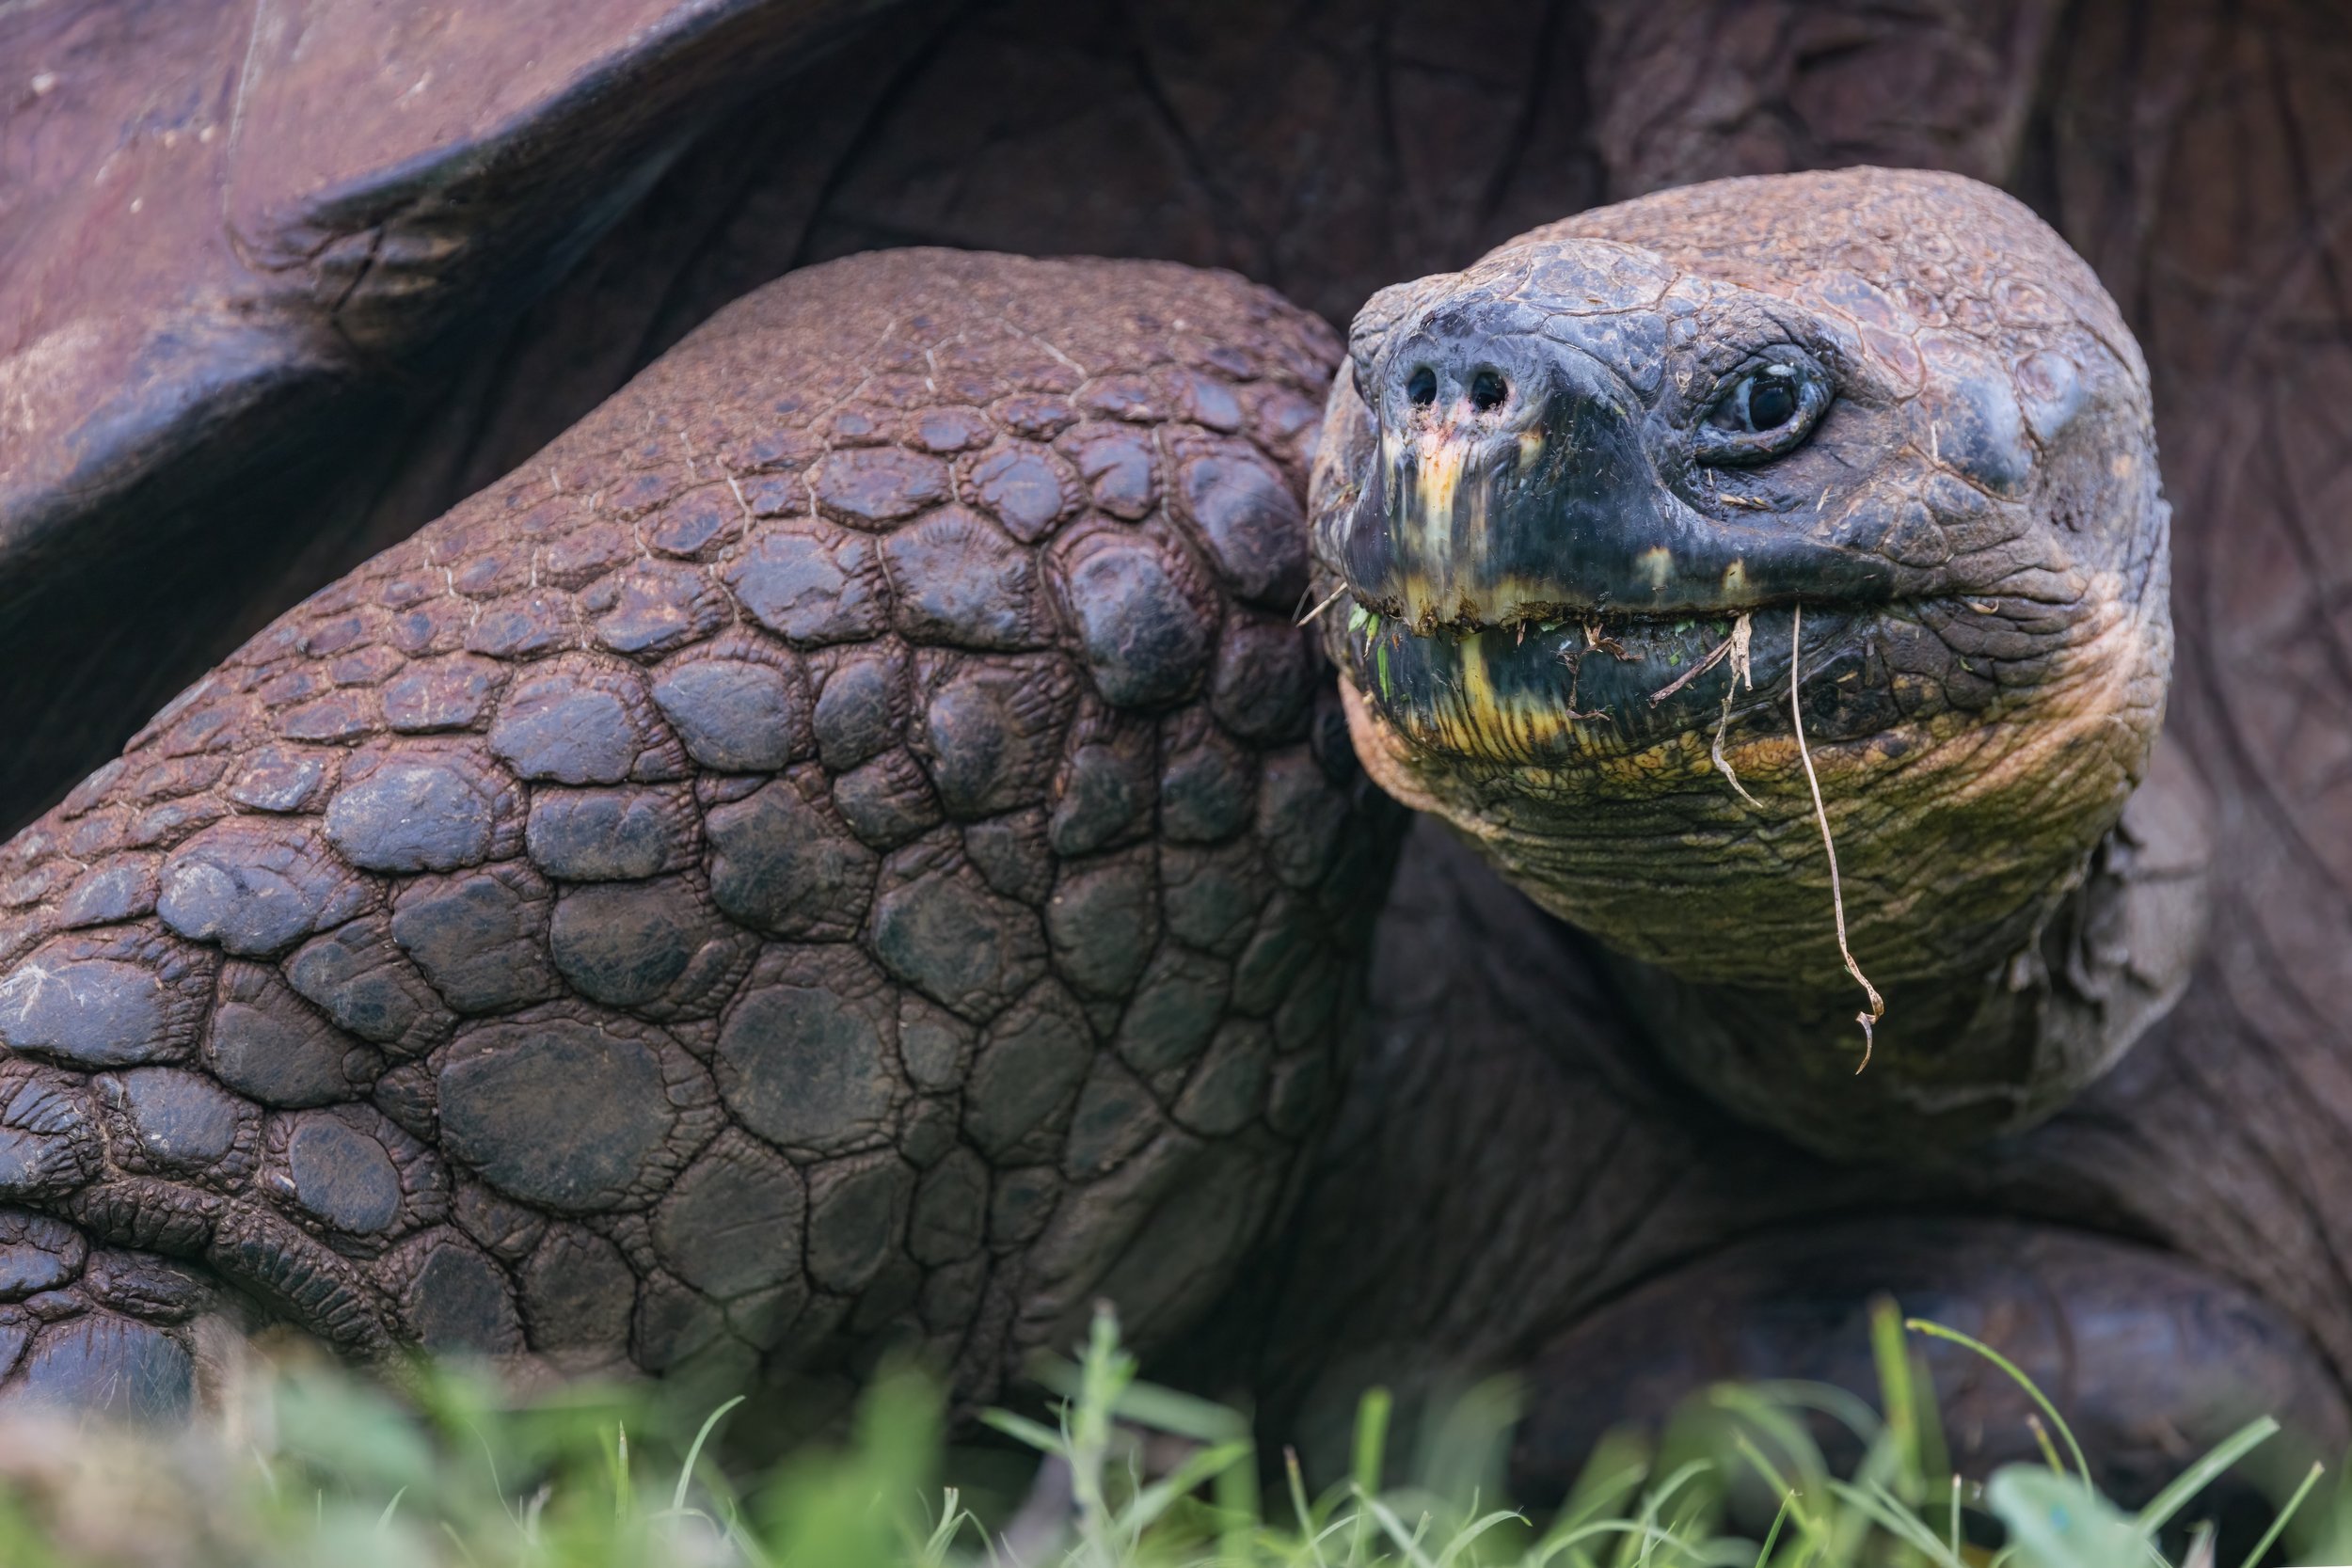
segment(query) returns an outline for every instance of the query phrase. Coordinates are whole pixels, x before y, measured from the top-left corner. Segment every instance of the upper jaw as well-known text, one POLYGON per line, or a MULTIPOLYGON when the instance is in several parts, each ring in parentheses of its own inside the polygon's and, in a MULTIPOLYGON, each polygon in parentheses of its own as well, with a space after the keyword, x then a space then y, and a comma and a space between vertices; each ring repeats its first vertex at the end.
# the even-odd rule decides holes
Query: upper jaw
POLYGON ((1806 519, 1765 514, 1752 523, 1701 514, 1663 481, 1632 420, 1612 427, 1572 415, 1509 432, 1382 431, 1352 503, 1332 515, 1326 555, 1357 604, 1424 636, 1570 620, 1623 621, 1730 614, 1799 600, 1881 604, 1896 596, 1896 572, 1883 559, 1820 539, 1806 519))
POLYGON ((1691 424, 1698 410, 1683 405, 1666 377, 1646 389, 1597 325, 1594 342, 1503 329, 1469 309, 1406 328, 1361 378, 1339 393, 1353 408, 1348 488, 1321 511, 1319 552, 1361 606, 1423 635, 1577 618, 1713 615, 1801 599, 1863 603, 1890 599, 1898 589, 1893 562, 1845 542, 1839 522, 1856 475, 1836 466, 1794 512, 1713 504, 1718 472, 1695 462, 1691 424), (1510 390, 1505 402, 1481 409, 1467 395, 1473 372, 1487 367, 1510 390))

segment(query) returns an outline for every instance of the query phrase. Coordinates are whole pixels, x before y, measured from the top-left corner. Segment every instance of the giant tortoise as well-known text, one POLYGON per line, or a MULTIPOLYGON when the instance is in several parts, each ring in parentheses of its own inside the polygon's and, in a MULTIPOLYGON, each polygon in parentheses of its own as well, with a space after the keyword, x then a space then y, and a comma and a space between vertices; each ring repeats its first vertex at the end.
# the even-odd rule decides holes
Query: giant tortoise
MULTIPOLYGON (((154 1415, 188 1408, 256 1328, 293 1329, 377 1361, 420 1344, 560 1374, 632 1370, 831 1399, 888 1346, 913 1343, 980 1402, 1106 1296, 1169 1375, 1252 1398, 1274 1433, 1311 1443, 1370 1382, 1517 1372, 1529 1401, 1516 1462, 1531 1493, 1562 1487, 1603 1422, 1727 1372, 1859 1373, 1861 1303, 1879 1290, 2000 1341, 2084 1415, 2128 1487, 2250 1407, 2340 1447, 2352 1338, 2339 972, 2347 911, 2338 484, 2344 28, 2320 7, 1525 4, 1459 21, 1389 8, 608 0, 553 10, 115 2, 0 14, 8 115, 0 537, 10 844, 0 854, 0 1394, 154 1415)), ((1965 1386, 1978 1450, 2012 1443, 1997 1389, 1965 1386)))

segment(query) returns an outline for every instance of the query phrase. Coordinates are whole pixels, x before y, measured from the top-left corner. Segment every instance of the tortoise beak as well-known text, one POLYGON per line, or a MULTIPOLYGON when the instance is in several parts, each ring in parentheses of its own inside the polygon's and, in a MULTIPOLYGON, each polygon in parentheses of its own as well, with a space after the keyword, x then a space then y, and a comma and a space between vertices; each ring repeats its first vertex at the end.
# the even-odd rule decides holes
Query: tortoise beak
POLYGON ((1715 613, 1796 599, 1860 600, 1884 595, 1885 564, 1807 538, 1788 518, 1768 518, 1761 526, 1711 517, 1691 503, 1702 480, 1684 436, 1638 390, 1620 360, 1631 337, 1617 314, 1545 317, 1530 331, 1525 306, 1478 300, 1443 307, 1397 333, 1379 359, 1369 393, 1379 432, 1378 455, 1342 530, 1339 566, 1358 600, 1420 633, 1576 617, 1715 613))

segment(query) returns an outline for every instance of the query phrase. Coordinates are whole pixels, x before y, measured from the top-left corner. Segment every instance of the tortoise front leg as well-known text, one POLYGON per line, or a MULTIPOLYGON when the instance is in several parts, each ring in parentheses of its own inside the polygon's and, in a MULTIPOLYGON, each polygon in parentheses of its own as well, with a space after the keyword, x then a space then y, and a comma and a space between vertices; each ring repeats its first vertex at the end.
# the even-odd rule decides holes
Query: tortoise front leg
POLYGON ((1206 1308, 1272 1219, 1339 1083, 1338 1040, 1396 821, 1362 779, 1293 605, 1305 585, 1301 446, 1335 347, 1321 325, 1238 279, 1172 267, 905 252, 800 272, 727 310, 524 468, 265 628, 0 854, 0 1122, 12 1130, 0 1196, 74 1223, 96 1243, 167 1254, 362 1361, 414 1345, 598 1371, 846 1380, 885 1343, 914 1341, 976 1400, 1111 1296, 1147 1347, 1206 1308))

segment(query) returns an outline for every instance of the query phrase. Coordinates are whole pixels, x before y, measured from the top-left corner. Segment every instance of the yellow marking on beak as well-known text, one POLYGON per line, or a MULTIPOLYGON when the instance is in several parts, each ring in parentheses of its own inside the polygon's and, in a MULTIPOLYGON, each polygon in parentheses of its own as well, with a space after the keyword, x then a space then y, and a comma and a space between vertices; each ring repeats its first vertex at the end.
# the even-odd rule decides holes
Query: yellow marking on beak
POLYGON ((1735 599, 1745 592, 1746 586, 1744 558, 1736 560, 1725 568, 1722 579, 1723 592, 1726 597, 1735 599))
POLYGON ((1456 499, 1470 453, 1467 442, 1450 436, 1442 436, 1423 448, 1418 456, 1415 491, 1416 519, 1426 531, 1432 554, 1439 554, 1450 542, 1456 499))
POLYGON ((1673 573, 1674 562, 1670 549, 1662 546, 1651 547, 1639 557, 1639 563, 1648 573, 1652 592, 1662 591, 1673 573))
POLYGON ((1475 716, 1491 716, 1499 713, 1494 690, 1485 658, 1483 635, 1474 635, 1463 640, 1458 648, 1463 692, 1467 705, 1475 716))
MULTIPOLYGON (((1472 442, 1449 431, 1406 448, 1395 469, 1404 496, 1396 517, 1406 536, 1400 540, 1400 563, 1411 562, 1399 573, 1406 595, 1406 620, 1418 624, 1455 613, 1455 517, 1463 482, 1473 453, 1472 442)), ((1483 486, 1475 499, 1481 503, 1471 521, 1477 537, 1470 543, 1483 553, 1483 486)))

